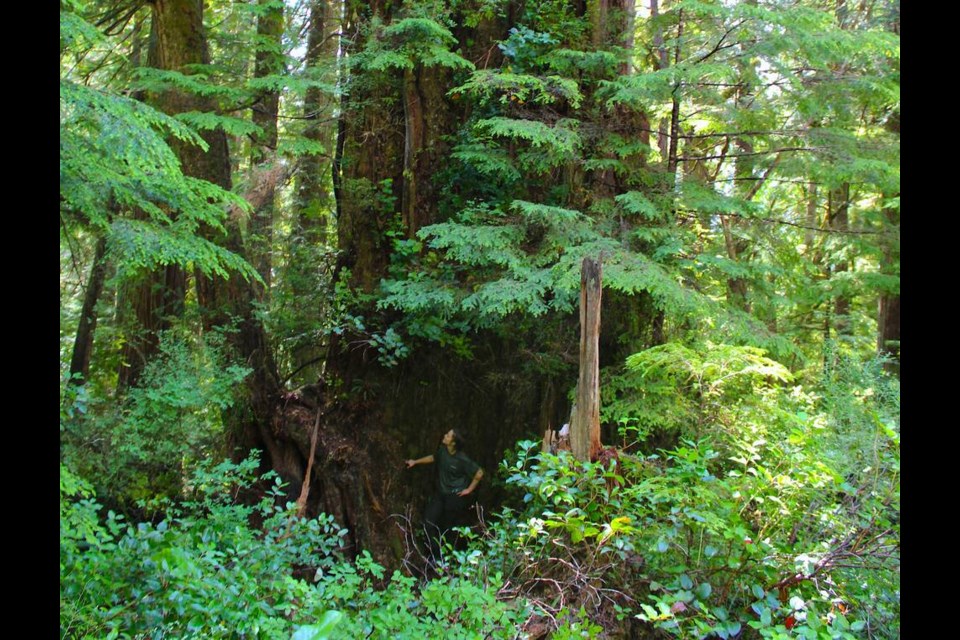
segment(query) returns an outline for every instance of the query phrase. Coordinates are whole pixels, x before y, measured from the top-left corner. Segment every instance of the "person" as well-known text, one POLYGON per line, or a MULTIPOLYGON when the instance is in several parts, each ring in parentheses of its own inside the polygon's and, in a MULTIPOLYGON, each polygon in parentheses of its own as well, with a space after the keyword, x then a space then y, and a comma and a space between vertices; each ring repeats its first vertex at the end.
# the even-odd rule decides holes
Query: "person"
POLYGON ((432 559, 438 558, 440 550, 440 539, 446 530, 454 526, 469 504, 469 497, 476 489, 484 474, 483 470, 463 452, 463 436, 455 429, 451 429, 443 435, 442 441, 435 454, 416 459, 407 459, 406 463, 408 470, 416 465, 437 463, 438 470, 436 490, 427 505, 424 514, 424 520, 432 559))

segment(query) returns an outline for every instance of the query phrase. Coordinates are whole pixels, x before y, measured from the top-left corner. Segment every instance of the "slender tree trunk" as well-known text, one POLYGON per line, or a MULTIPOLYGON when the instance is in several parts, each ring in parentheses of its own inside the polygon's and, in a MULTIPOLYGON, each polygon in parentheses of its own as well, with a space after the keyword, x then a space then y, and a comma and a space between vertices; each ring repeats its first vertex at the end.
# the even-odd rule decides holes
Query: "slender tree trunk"
MULTIPOLYGON (((655 54, 654 63, 654 68, 658 70, 667 68, 669 65, 669 55, 664 43, 662 28, 659 25, 654 27, 653 41, 655 54)), ((665 158, 669 156, 670 137, 669 136, 669 121, 665 118, 660 118, 658 125, 658 132, 657 141, 661 156, 665 158)), ((659 4, 659 0, 650 0, 649 4, 650 14, 650 20, 658 22, 660 17, 659 4)))
MULTIPOLYGON (((679 139, 680 127, 679 123, 680 117, 681 83, 677 81, 673 88, 670 124, 670 140, 667 164, 668 173, 672 176, 676 173, 678 162, 679 139)), ((678 13, 677 42, 674 53, 674 65, 679 65, 681 55, 684 26, 683 9, 681 8, 678 13)))
POLYGON ((125 338, 121 354, 121 363, 118 373, 118 391, 123 391, 137 385, 146 364, 157 353, 159 346, 159 334, 172 326, 173 319, 182 317, 186 291, 186 275, 180 266, 170 265, 155 271, 145 274, 126 286, 120 296, 120 315, 122 324, 126 326, 125 338))
POLYGON ((600 428, 599 347, 602 282, 602 266, 598 259, 586 258, 582 262, 580 304, 580 360, 576 399, 571 424, 571 448, 574 456, 581 460, 595 460, 602 446, 600 440, 600 428))
MULTIPOLYGON (((879 298, 878 321, 878 353, 888 355, 893 359, 884 366, 899 378, 900 374, 900 292, 899 283, 900 261, 900 209, 885 208, 884 215, 886 226, 883 247, 883 255, 880 268, 881 273, 897 277, 897 285, 895 290, 888 288, 883 290, 879 298)), ((886 30, 899 36, 900 30, 899 1, 887 18, 886 30)), ((885 128, 888 132, 900 138, 900 112, 899 107, 888 116, 885 128)), ((898 190, 895 194, 884 194, 885 198, 894 197, 899 198, 900 194, 898 190)))
MULTIPOLYGON (((878 354, 890 356, 891 360, 884 367, 899 378, 900 374, 900 293, 899 282, 900 260, 900 209, 884 208, 885 232, 882 246, 883 250, 880 267, 880 273, 897 279, 896 288, 888 285, 880 292, 878 307, 878 325, 877 346, 878 354)), ((896 123, 887 127, 899 134, 899 113, 895 115, 896 123)), ((891 197, 899 197, 899 193, 889 195, 885 195, 885 199, 891 197)))
MULTIPOLYGON (((733 140, 736 151, 734 175, 737 195, 745 201, 750 201, 762 186, 762 181, 754 174, 757 163, 752 140, 743 136, 738 136, 733 140)), ((735 105, 737 109, 749 109, 755 97, 751 79, 756 77, 756 60, 740 59, 737 64, 740 79, 736 90, 735 105)), ((735 263, 744 263, 748 258, 749 244, 742 234, 736 232, 740 224, 724 215, 723 230, 729 259, 735 263)), ((750 303, 748 297, 748 280, 743 277, 730 277, 727 281, 728 300, 743 311, 750 312, 750 303)), ((746 4, 756 7, 756 0, 747 0, 746 4)), ((773 171, 772 165, 766 175, 773 171)))
MULTIPOLYGON (((850 187, 849 183, 844 183, 838 188, 831 191, 829 195, 829 229, 842 233, 849 230, 849 215, 850 187)), ((851 328, 849 320, 851 301, 849 294, 844 292, 845 284, 841 279, 836 279, 842 291, 835 295, 833 305, 833 327, 838 336, 845 336, 850 334, 851 328)), ((845 253, 833 260, 831 275, 845 274, 849 269, 849 261, 845 253)))
MULTIPOLYGON (((273 219, 276 181, 269 179, 264 181, 264 193, 260 194, 263 203, 256 207, 251 218, 249 251, 252 263, 265 283, 261 297, 269 293, 272 270, 273 219)), ((258 15, 257 24, 258 48, 255 58, 254 78, 262 78, 281 73, 283 69, 283 60, 281 38, 284 24, 283 7, 274 0, 257 0, 264 11, 258 15)), ((252 108, 252 120, 263 132, 255 137, 251 150, 251 173, 255 174, 258 167, 274 162, 278 139, 279 91, 266 89, 252 108)))
POLYGON ((818 185, 814 182, 809 182, 806 188, 806 210, 805 223, 807 228, 805 231, 805 244, 811 256, 815 255, 817 238, 815 233, 815 229, 819 228, 818 209, 818 185))
POLYGON ((72 355, 70 369, 71 381, 81 385, 89 376, 89 367, 97 321, 96 307, 102 291, 106 275, 106 236, 101 236, 97 242, 86 289, 72 355))
MULTIPOLYGON (((325 245, 328 240, 329 213, 334 206, 328 192, 329 172, 336 142, 336 123, 329 118, 334 111, 332 102, 334 98, 317 87, 312 87, 307 90, 304 101, 304 117, 308 124, 303 136, 327 149, 326 154, 308 154, 298 160, 297 199, 298 204, 297 221, 304 248, 308 250, 325 245)), ((305 63, 308 77, 313 80, 328 82, 332 85, 335 80, 337 51, 337 39, 327 32, 335 31, 339 24, 339 18, 335 9, 340 5, 332 0, 314 0, 310 3, 309 26, 305 63)), ((314 264, 303 256, 294 256, 298 263, 314 264)))
POLYGON ((900 294, 886 293, 880 296, 878 314, 878 340, 877 349, 880 354, 889 356, 893 361, 886 365, 887 370, 900 376, 900 294))

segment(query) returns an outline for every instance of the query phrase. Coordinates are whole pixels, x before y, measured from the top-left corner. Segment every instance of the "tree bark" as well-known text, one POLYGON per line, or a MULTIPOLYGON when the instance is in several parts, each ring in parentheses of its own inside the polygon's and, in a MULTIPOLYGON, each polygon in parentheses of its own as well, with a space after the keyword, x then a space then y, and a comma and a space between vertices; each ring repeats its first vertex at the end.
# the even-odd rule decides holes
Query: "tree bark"
MULTIPOLYGON (((336 124, 328 119, 328 114, 333 112, 332 96, 327 96, 319 87, 309 87, 304 98, 303 116, 308 123, 304 135, 307 139, 319 144, 329 151, 325 154, 306 154, 298 160, 297 183, 297 195, 298 209, 297 216, 298 232, 303 240, 303 246, 308 249, 325 245, 328 241, 329 213, 334 204, 327 191, 330 175, 325 175, 330 169, 336 135, 336 124)), ((310 3, 309 26, 305 63, 310 80, 334 82, 337 39, 327 33, 337 29, 338 20, 331 0, 314 0, 310 3)), ((297 256, 295 265, 304 262, 303 257, 297 256)))
MULTIPOLYGON (((250 224, 250 236, 249 251, 252 263, 264 281, 264 285, 258 297, 262 298, 269 293, 272 275, 273 218, 275 206, 275 181, 269 180, 265 184, 266 193, 262 194, 263 202, 254 209, 250 224)), ((273 0, 257 0, 264 11, 258 15, 257 24, 258 47, 255 57, 254 78, 262 78, 278 74, 283 71, 283 61, 281 40, 284 16, 282 6, 276 5, 273 0)), ((258 166, 274 162, 278 139, 279 91, 265 89, 251 109, 252 122, 263 130, 254 138, 251 150, 251 177, 255 174, 258 166)))
MULTIPOLYGON (((669 145, 669 149, 667 161, 667 170, 672 177, 675 173, 678 165, 680 102, 681 97, 680 94, 681 85, 679 81, 675 85, 672 92, 672 101, 670 122, 669 145)), ((683 35, 684 25, 683 9, 681 7, 678 12, 677 43, 675 48, 674 57, 674 64, 679 65, 683 35)))
MULTIPOLYGON (((257 296, 254 285, 234 274, 227 277, 208 277, 199 272, 194 275, 197 297, 205 330, 231 328, 226 335, 234 357, 253 369, 246 382, 246 395, 225 416, 231 437, 242 455, 254 447, 268 451, 269 460, 263 461, 265 467, 275 469, 298 490, 303 471, 302 458, 296 448, 278 436, 273 420, 279 396, 279 381, 263 327, 254 314, 254 302, 257 296)), ((156 0, 153 4, 153 12, 150 55, 152 65, 159 68, 182 71, 193 64, 209 62, 203 23, 203 2, 199 0, 156 0)), ((208 146, 207 150, 175 140, 170 144, 179 157, 184 175, 206 180, 229 190, 232 185, 230 159, 225 131, 218 129, 202 134, 208 146)), ((214 111, 216 106, 209 99, 176 90, 168 90, 152 98, 165 112, 173 114, 191 110, 214 111)), ((206 237, 240 256, 248 255, 242 244, 239 222, 234 214, 225 221, 224 231, 202 230, 206 237)), ((182 286, 176 290, 182 300, 182 286)))
POLYGON ((897 278, 897 288, 887 286, 880 293, 878 305, 878 324, 877 347, 878 354, 888 356, 891 360, 885 364, 885 369, 900 377, 900 299, 899 280, 900 258, 900 216, 899 209, 888 208, 883 211, 886 224, 880 268, 882 274, 897 278))
POLYGON ((106 236, 101 236, 97 242, 85 293, 73 349, 70 368, 71 382, 83 384, 89 376, 89 368, 97 320, 96 307, 102 291, 106 275, 106 236))
POLYGON ((580 360, 576 399, 571 424, 571 448, 574 456, 583 461, 595 460, 602 446, 600 440, 600 428, 599 347, 602 282, 602 266, 599 260, 584 257, 581 274, 580 313, 580 360))
MULTIPOLYGON (((849 215, 850 187, 849 183, 844 183, 839 187, 830 191, 829 196, 829 214, 828 223, 830 229, 842 233, 849 230, 849 215)), ((851 328, 849 318, 851 302, 849 295, 843 291, 845 285, 841 280, 840 285, 842 291, 834 296, 832 315, 833 319, 833 328, 838 336, 846 336, 850 334, 851 328)), ((844 252, 838 258, 834 259, 830 268, 831 276, 846 273, 849 269, 849 261, 844 252)))
MULTIPOLYGON (((338 245, 341 251, 336 272, 350 269, 350 286, 366 293, 374 291, 388 265, 391 246, 385 233, 390 227, 395 211, 394 204, 402 194, 404 147, 404 135, 397 135, 397 124, 403 122, 403 105, 397 105, 396 97, 402 94, 402 75, 399 80, 382 73, 354 67, 350 69, 346 83, 350 97, 341 112, 339 125, 343 128, 343 143, 340 192, 338 196, 338 245)), ((352 27, 359 34, 350 45, 353 50, 362 50, 369 17, 376 16, 388 24, 392 15, 378 3, 371 3, 366 11, 359 2, 348 4, 348 11, 354 11, 361 23, 352 27)))
POLYGON ((118 372, 118 391, 122 392, 137 385, 146 364, 157 352, 159 347, 159 334, 172 326, 172 320, 183 315, 186 287, 186 275, 180 266, 171 265, 144 275, 126 286, 121 294, 121 321, 125 326, 125 338, 121 353, 121 363, 118 372))

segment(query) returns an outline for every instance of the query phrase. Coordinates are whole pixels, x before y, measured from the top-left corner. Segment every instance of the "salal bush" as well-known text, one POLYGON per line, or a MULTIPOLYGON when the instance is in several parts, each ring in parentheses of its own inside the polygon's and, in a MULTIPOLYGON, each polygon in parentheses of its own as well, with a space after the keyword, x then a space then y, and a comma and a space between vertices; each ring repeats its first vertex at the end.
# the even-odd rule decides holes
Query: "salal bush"
POLYGON ((336 550, 345 531, 336 526, 329 515, 307 520, 295 516, 294 505, 283 503, 284 491, 276 478, 260 502, 249 506, 237 501, 239 492, 254 482, 258 463, 253 457, 241 463, 203 464, 191 478, 187 491, 190 498, 177 505, 166 505, 166 517, 158 522, 129 523, 113 512, 103 515, 89 484, 61 464, 60 481, 60 637, 80 638, 245 637, 290 637, 297 624, 321 619, 328 605, 312 583, 316 568, 331 567, 337 562, 336 550))
POLYGON ((624 434, 629 446, 592 463, 577 462, 568 452, 544 453, 536 442, 524 442, 503 466, 507 483, 517 489, 523 507, 505 511, 487 537, 486 553, 500 557, 499 568, 517 591, 555 617, 580 609, 607 630, 639 625, 656 628, 678 638, 722 637, 817 638, 899 637, 899 382, 882 374, 882 362, 860 363, 828 352, 826 366, 794 377, 781 365, 750 348, 707 344, 687 347, 672 345, 630 357, 627 368, 634 374, 635 397, 620 389, 629 406, 619 408, 626 417, 638 406, 637 395, 678 409, 669 419, 682 415, 688 419, 669 424, 676 445, 645 454, 642 443, 629 438, 638 432, 628 420, 624 434), (667 399, 665 389, 672 386, 677 397, 667 399))

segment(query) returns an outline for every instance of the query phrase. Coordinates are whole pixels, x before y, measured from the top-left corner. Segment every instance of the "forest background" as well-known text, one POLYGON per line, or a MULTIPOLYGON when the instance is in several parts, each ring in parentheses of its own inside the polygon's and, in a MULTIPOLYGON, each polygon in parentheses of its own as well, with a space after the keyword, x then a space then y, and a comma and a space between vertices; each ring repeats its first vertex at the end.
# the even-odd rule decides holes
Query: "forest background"
POLYGON ((899 1, 436 0, 372 1, 63 0, 60 4, 60 621, 62 637, 262 636, 269 637, 518 637, 899 637, 899 1), (431 566, 415 533, 431 476, 403 469, 403 459, 428 454, 451 425, 468 434, 470 454, 488 471, 479 500, 484 515, 431 566), (541 434, 570 420, 580 358, 580 269, 584 257, 601 261, 603 291, 599 354, 603 455, 593 461, 539 448, 541 434))

